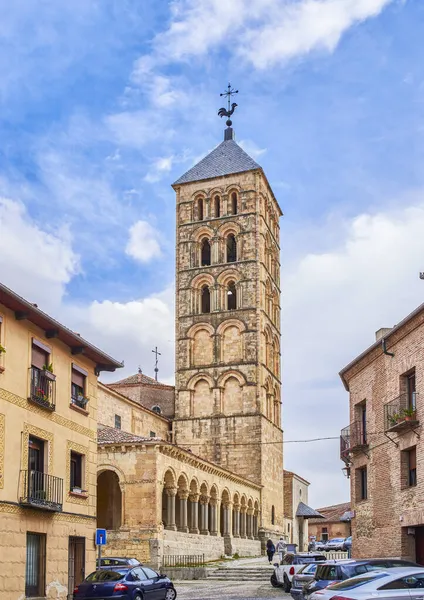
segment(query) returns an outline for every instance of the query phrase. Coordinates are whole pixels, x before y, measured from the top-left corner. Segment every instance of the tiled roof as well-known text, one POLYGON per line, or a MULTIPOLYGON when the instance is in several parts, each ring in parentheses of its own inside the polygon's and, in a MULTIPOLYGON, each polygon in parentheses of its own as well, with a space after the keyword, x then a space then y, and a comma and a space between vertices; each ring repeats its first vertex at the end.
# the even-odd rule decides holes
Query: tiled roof
POLYGON ((221 142, 217 147, 198 163, 178 179, 173 185, 176 185, 218 177, 231 174, 238 173, 260 169, 261 167, 233 140, 228 140, 221 142))
MULTIPOLYGON (((334 505, 317 509, 319 513, 323 515, 326 522, 337 522, 341 521, 343 516, 350 511, 350 503, 341 503, 343 504, 334 505)), ((319 521, 321 525, 324 520, 320 519, 319 521)), ((310 522, 313 523, 313 521, 310 522)))
POLYGON ((161 438, 155 438, 138 436, 131 433, 126 432, 119 429, 103 426, 98 429, 98 444, 114 444, 139 443, 161 438))
MULTIPOLYGON (((119 385, 132 385, 136 384, 149 385, 165 386, 166 385, 148 376, 143 373, 137 373, 128 377, 106 385, 112 386, 119 385)), ((172 386, 166 386, 169 387, 174 387, 172 386)))
POLYGON ((299 502, 298 507, 296 513, 296 517, 301 517, 309 519, 311 518, 320 519, 322 518, 322 515, 318 512, 304 503, 303 502, 299 502))

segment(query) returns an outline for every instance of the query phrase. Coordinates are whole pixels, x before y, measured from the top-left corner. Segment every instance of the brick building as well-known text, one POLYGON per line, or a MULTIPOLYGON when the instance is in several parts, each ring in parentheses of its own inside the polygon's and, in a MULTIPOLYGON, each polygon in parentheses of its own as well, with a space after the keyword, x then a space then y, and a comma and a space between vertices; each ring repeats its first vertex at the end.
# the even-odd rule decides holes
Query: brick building
POLYGON ((341 457, 350 473, 351 489, 353 556, 390 556, 406 558, 424 564, 424 443, 420 438, 421 424, 424 419, 424 408, 421 400, 424 396, 424 305, 421 305, 392 329, 382 329, 376 332, 376 342, 344 368, 340 374, 345 387, 349 391, 350 413, 350 424, 341 433, 341 457))
POLYGON ((350 503, 343 503, 341 504, 319 508, 316 510, 323 518, 309 520, 309 538, 314 538, 318 541, 327 541, 333 538, 348 538, 351 534, 351 510, 350 503))

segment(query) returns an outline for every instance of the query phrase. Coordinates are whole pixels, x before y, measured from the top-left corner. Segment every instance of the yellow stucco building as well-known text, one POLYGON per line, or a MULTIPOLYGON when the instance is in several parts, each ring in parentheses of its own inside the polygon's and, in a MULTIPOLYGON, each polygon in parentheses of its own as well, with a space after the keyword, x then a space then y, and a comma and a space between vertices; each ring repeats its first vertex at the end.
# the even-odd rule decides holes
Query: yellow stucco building
POLYGON ((26 597, 65 598, 89 571, 95 569, 96 487, 97 455, 97 376, 103 370, 113 371, 122 365, 4 286, 0 284, 0 594, 1 600, 21 600, 26 597))

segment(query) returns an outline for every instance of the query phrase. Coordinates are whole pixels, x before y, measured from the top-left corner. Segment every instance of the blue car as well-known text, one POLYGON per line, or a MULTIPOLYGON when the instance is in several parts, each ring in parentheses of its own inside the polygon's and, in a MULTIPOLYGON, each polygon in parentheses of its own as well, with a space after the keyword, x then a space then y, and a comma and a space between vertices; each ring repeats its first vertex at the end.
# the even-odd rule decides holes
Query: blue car
POLYGON ((171 581, 166 577, 145 566, 135 567, 118 567, 107 569, 103 568, 92 573, 80 584, 73 590, 73 600, 175 600, 177 593, 171 581))

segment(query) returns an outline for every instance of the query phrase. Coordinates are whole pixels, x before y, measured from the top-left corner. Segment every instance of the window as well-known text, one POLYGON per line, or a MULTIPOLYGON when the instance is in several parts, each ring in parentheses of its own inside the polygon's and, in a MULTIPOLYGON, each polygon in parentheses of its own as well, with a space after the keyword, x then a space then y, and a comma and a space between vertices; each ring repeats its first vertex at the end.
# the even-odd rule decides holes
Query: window
POLYGON ((230 282, 228 285, 227 296, 227 309, 230 310, 235 310, 237 307, 237 295, 236 288, 234 282, 230 282))
POLYGON ((46 595, 45 583, 46 565, 46 535, 27 532, 26 551, 25 587, 25 597, 37 597, 46 595))
POLYGON ((152 411, 160 415, 162 412, 161 408, 157 405, 152 407, 152 411))
POLYGON ((237 215, 238 211, 237 200, 237 195, 234 191, 231 195, 231 212, 233 215, 237 215))
POLYGON ((150 431, 150 437, 155 438, 156 436, 156 432, 152 431, 150 431))
POLYGON ((367 445, 367 416, 366 399, 355 406, 355 421, 356 421, 353 433, 355 438, 351 440, 353 446, 367 445))
POLYGON ((29 436, 28 447, 28 470, 31 472, 44 473, 44 451, 45 441, 35 437, 36 436, 29 436))
POLYGON ((211 265, 211 248, 209 240, 205 237, 202 241, 201 250, 201 266, 206 266, 211 265))
POLYGON ((55 376, 52 371, 51 359, 50 355, 51 349, 37 340, 33 339, 32 344, 31 365, 30 400, 47 409, 55 410, 55 376))
POLYGON ((81 490, 83 486, 82 476, 83 468, 83 455, 80 454, 73 451, 71 451, 70 466, 70 490, 73 491, 75 487, 81 490))
POLYGON ((217 218, 220 217, 220 198, 219 196, 215 196, 214 202, 214 206, 215 210, 214 210, 216 219, 217 218))
POLYGON ((121 429, 121 416, 115 414, 115 428, 120 429, 121 429))
POLYGON ((209 313, 211 312, 210 299, 210 291, 207 285, 206 285, 202 287, 201 292, 201 312, 204 313, 209 313))
POLYGON ((363 467, 358 469, 357 470, 357 498, 360 502, 360 500, 366 500, 368 496, 367 483, 367 467, 363 467))
POLYGON ((271 509, 271 522, 274 526, 275 522, 275 509, 274 504, 271 509))
POLYGON ((230 234, 227 239, 227 262, 236 262, 237 260, 237 245, 235 237, 233 234, 230 234))
POLYGON ((73 364, 71 374, 71 403, 77 407, 85 409, 87 404, 88 400, 85 396, 86 382, 87 372, 73 364))
POLYGON ((158 577, 158 573, 147 567, 143 566, 142 570, 143 570, 146 575, 149 579, 154 579, 158 577))
POLYGON ((406 376, 407 397, 408 409, 415 410, 416 406, 416 382, 415 369, 413 372, 406 376))
POLYGON ((203 199, 201 198, 199 198, 197 202, 197 206, 198 220, 201 221, 204 219, 203 204, 203 199))
POLYGON ((147 577, 143 570, 140 568, 136 568, 131 572, 136 579, 139 580, 144 581, 142 580, 147 580, 147 577))
POLYGON ((410 449, 403 452, 405 456, 405 460, 407 469, 407 478, 406 476, 407 483, 407 487, 413 487, 417 485, 417 480, 416 457, 416 446, 410 449))

